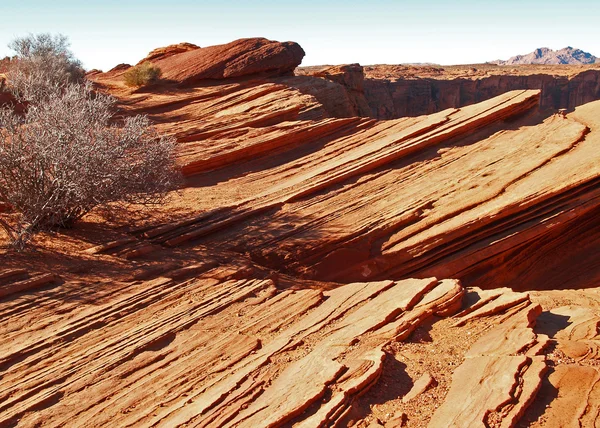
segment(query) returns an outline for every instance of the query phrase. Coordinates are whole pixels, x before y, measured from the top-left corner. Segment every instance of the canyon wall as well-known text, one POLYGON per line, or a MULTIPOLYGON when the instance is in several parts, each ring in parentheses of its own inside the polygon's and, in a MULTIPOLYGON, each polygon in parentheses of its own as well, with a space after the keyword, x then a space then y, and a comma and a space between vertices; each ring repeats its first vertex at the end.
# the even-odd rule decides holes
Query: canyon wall
POLYGON ((512 90, 540 89, 542 93, 540 103, 540 110, 556 110, 562 108, 573 109, 577 106, 600 99, 600 70, 587 70, 571 77, 546 74, 520 75, 496 75, 475 79, 466 78, 446 79, 424 78, 400 79, 365 79, 364 86, 365 95, 374 117, 380 119, 390 119, 408 116, 416 116, 434 113, 449 108, 457 108, 483 101, 512 90))

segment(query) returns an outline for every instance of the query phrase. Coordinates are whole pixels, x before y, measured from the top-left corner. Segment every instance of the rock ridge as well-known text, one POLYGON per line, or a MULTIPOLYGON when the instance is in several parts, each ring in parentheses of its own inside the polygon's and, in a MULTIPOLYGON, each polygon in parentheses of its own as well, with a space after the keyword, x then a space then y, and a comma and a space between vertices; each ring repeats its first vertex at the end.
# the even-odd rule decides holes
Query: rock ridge
POLYGON ((170 80, 183 85, 188 85, 209 79, 223 79, 243 77, 255 75, 265 75, 278 76, 291 74, 296 67, 300 64, 305 54, 302 48, 296 42, 277 42, 262 38, 250 38, 237 40, 227 44, 198 48, 193 45, 189 45, 163 48, 167 53, 160 50, 151 52, 146 60, 153 63, 161 68, 163 79, 170 80))

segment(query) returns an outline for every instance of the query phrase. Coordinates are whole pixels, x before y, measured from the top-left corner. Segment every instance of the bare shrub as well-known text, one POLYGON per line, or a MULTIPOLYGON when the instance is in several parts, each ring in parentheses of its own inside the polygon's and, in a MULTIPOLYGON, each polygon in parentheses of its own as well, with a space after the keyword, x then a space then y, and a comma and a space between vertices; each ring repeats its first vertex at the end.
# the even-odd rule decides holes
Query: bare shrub
POLYGON ((69 84, 59 93, 50 93, 42 103, 30 104, 24 115, 15 114, 11 109, 0 109, 0 204, 8 204, 19 216, 17 225, 9 225, 5 220, 0 222, 14 244, 20 247, 34 232, 60 227, 68 227, 95 207, 111 202, 148 204, 161 202, 167 193, 177 182, 179 175, 175 167, 173 153, 175 139, 159 136, 145 115, 127 118, 122 127, 112 123, 115 100, 111 97, 94 93, 89 85, 77 85, 69 84))
POLYGON ((70 44, 66 36, 59 34, 54 36, 48 33, 43 33, 14 39, 8 46, 17 54, 10 62, 10 66, 8 71, 10 87, 15 97, 20 101, 38 102, 63 90, 66 85, 73 83, 82 83, 84 76, 84 71, 81 66, 81 62, 75 58, 69 48, 70 44))
POLYGON ((128 69, 123 75, 126 85, 132 87, 142 87, 156 82, 160 77, 162 73, 159 67, 154 66, 149 62, 145 62, 128 69))

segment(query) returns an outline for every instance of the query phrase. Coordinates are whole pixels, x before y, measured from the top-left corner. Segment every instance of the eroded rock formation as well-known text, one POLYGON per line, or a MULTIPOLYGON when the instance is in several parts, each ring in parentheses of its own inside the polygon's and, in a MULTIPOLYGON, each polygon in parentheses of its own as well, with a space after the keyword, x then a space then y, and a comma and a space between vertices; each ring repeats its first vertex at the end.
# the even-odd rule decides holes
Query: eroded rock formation
POLYGON ((501 60, 493 61, 499 65, 539 64, 571 65, 576 64, 588 64, 599 63, 600 59, 589 53, 569 46, 558 50, 553 50, 545 47, 536 49, 532 52, 528 54, 514 56, 505 61, 501 60))
MULTIPOLYGON (((177 160, 186 178, 185 186, 146 223, 124 230, 109 230, 103 222, 95 239, 76 232, 70 237, 66 262, 52 251, 35 259, 35 269, 23 266, 24 255, 8 258, 0 276, 0 426, 165 426, 310 427, 331 426, 488 427, 589 425, 599 417, 598 372, 600 305, 599 218, 600 208, 600 102, 589 103, 564 116, 539 113, 540 90, 515 90, 471 106, 451 108, 431 115, 382 121, 360 116, 349 94, 361 89, 352 74, 362 72, 353 66, 303 76, 261 75, 222 75, 215 81, 178 80, 140 92, 124 87, 121 69, 89 75, 98 86, 121 99, 122 114, 148 113, 160 131, 177 136, 177 160)), ((156 60, 189 65, 195 73, 207 65, 203 47, 156 60)))
POLYGON ((147 61, 156 61, 170 57, 177 54, 195 50, 201 48, 195 44, 187 43, 180 43, 178 44, 171 45, 164 47, 158 48, 153 50, 143 59, 138 62, 139 65, 147 61))
POLYGON ((291 73, 301 62, 305 54, 301 47, 295 42, 276 42, 262 38, 238 39, 228 44, 201 48, 186 46, 180 50, 181 46, 164 48, 169 52, 167 56, 162 50, 151 52, 145 60, 152 62, 162 70, 164 79, 170 80, 186 85, 207 79, 222 79, 261 74, 282 75, 291 73), (173 54, 174 49, 179 52, 173 54))
POLYGON ((348 95, 352 101, 353 106, 358 116, 369 117, 372 113, 367 101, 364 88, 364 74, 363 67, 358 64, 350 64, 348 65, 334 66, 323 69, 309 75, 327 79, 340 84, 346 88, 348 95))
POLYGON ((511 90, 539 89, 542 93, 539 106, 540 110, 549 110, 553 111, 563 108, 571 110, 578 106, 600 99, 600 70, 591 69, 577 72, 571 75, 556 75, 552 70, 522 75, 516 69, 514 74, 497 74, 494 69, 488 74, 451 78, 445 78, 443 70, 438 77, 420 77, 418 72, 409 78, 400 77, 394 78, 367 78, 364 83, 365 95, 374 117, 381 119, 390 119, 407 116, 416 116, 433 113, 452 107, 461 107, 486 100, 511 90))

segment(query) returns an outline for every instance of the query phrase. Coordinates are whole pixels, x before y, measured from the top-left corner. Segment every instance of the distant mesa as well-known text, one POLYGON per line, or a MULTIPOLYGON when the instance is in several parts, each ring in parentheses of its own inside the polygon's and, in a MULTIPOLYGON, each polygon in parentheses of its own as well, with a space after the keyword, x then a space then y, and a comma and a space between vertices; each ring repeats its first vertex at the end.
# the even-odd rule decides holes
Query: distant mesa
POLYGON ((557 65, 579 65, 600 63, 600 59, 589 53, 569 46, 565 48, 556 51, 548 48, 539 48, 528 54, 515 56, 505 61, 501 60, 492 61, 491 63, 501 65, 517 65, 534 64, 557 65))
POLYGON ((143 61, 149 61, 161 68, 162 78, 182 84, 192 84, 199 81, 209 79, 223 79, 254 75, 267 75, 278 76, 292 74, 294 70, 301 62, 305 54, 304 50, 296 42, 283 42, 273 41, 263 38, 249 38, 237 40, 227 44, 212 46, 201 48, 191 44, 183 43, 153 50, 143 61))

